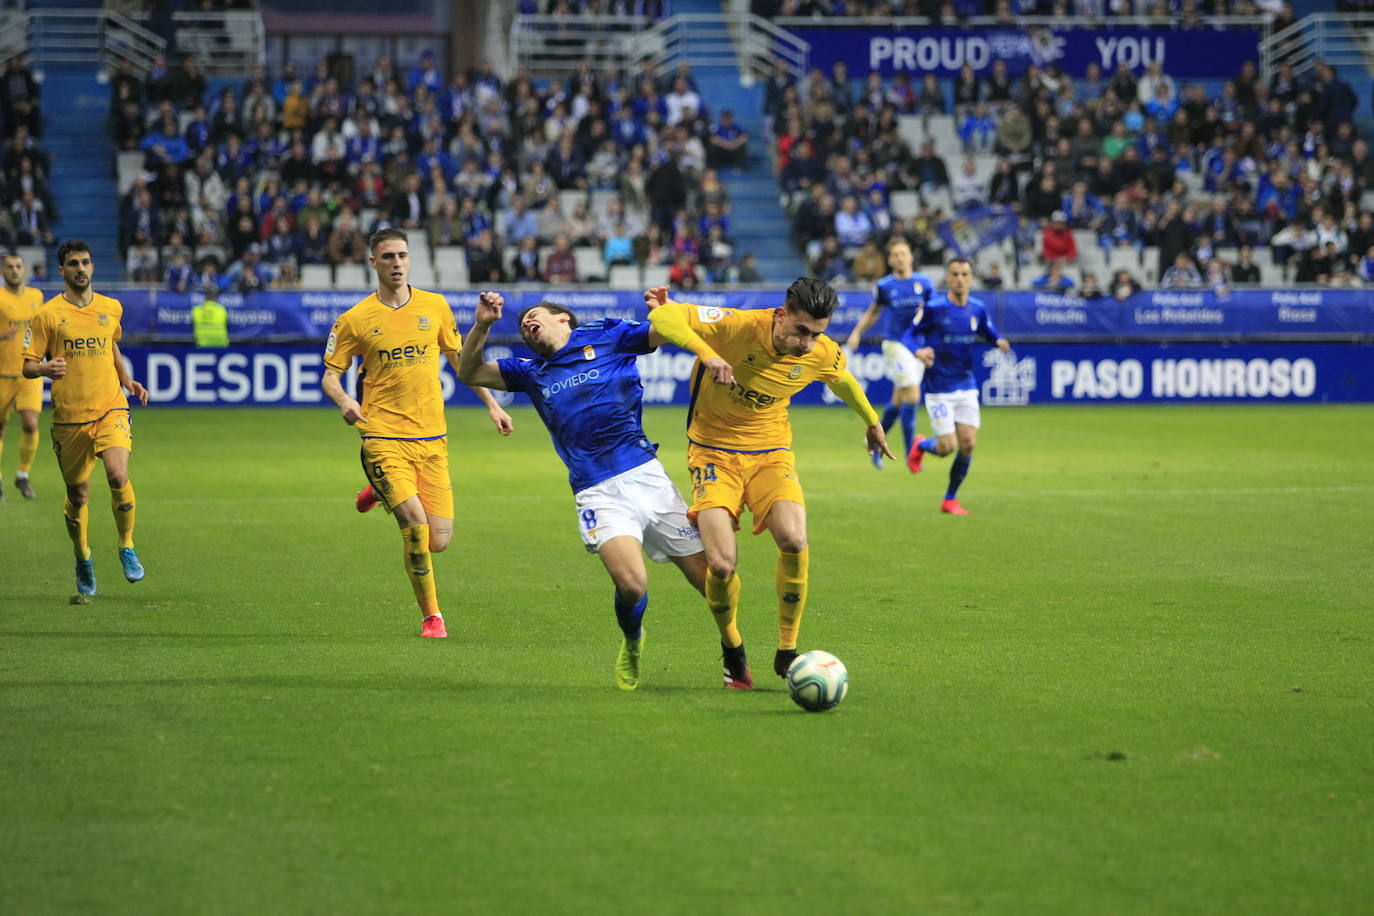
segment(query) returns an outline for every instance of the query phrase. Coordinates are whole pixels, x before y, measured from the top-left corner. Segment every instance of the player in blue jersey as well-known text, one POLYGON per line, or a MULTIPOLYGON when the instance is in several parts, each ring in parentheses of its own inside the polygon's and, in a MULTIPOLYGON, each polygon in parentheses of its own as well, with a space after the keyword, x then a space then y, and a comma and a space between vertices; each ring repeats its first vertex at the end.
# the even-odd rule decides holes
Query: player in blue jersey
POLYGON ((915 321, 903 337, 905 345, 928 367, 924 377, 926 407, 934 429, 934 437, 918 440, 909 451, 908 464, 917 473, 926 452, 944 456, 958 452, 951 465, 948 488, 940 511, 956 515, 969 514, 957 501, 957 491, 968 473, 980 423, 978 391, 973 371, 974 345, 980 341, 994 345, 1003 353, 1010 352, 1010 343, 997 332, 982 301, 970 296, 972 272, 969 260, 955 257, 946 268, 946 293, 935 297, 917 313, 915 321))
MULTIPOLYGON (((643 634, 642 621, 648 601, 644 551, 657 562, 673 561, 696 590, 704 595, 706 564, 699 532, 688 518, 688 508, 656 456, 657 447, 646 438, 641 419, 643 389, 635 359, 666 342, 650 325, 630 320, 602 319, 582 326, 567 308, 546 301, 526 309, 519 317, 520 335, 538 357, 483 362, 482 353, 491 325, 501 318, 504 299, 496 292, 483 292, 459 364, 459 378, 471 385, 526 392, 550 432, 555 449, 568 469, 585 549, 598 555, 615 584, 614 610, 624 636, 615 667, 615 684, 630 691, 639 684, 643 634)), ((723 642, 725 687, 745 689, 753 686, 743 646, 731 648, 723 642)), ((719 359, 707 368, 717 381, 731 381, 729 365, 719 359)))
MULTIPOLYGON (((887 244, 887 261, 893 272, 878 280, 874 288, 872 303, 847 338, 844 348, 851 352, 856 349, 863 334, 881 320, 882 350, 888 376, 893 388, 891 403, 882 416, 884 433, 900 418, 908 454, 916 441, 916 413, 925 366, 902 341, 905 331, 910 327, 918 309, 930 300, 935 291, 935 284, 926 274, 914 272, 912 251, 906 240, 898 236, 887 244)), ((883 467, 882 451, 874 450, 871 457, 876 468, 883 467)), ((919 462, 913 466, 908 458, 908 465, 914 474, 919 470, 919 462)))

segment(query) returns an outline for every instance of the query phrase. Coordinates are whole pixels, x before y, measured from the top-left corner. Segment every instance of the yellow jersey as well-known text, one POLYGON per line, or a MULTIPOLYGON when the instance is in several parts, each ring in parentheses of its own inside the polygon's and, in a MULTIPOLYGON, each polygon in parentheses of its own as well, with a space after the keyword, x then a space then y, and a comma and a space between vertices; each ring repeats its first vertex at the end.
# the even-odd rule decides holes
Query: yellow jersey
POLYGON ((51 380, 52 422, 57 425, 89 423, 116 409, 128 409, 128 403, 115 368, 115 345, 121 335, 122 304, 115 299, 95 293, 89 306, 76 306, 60 294, 47 301, 32 318, 24 339, 23 354, 25 359, 65 358, 67 369, 64 378, 51 380))
POLYGON ((366 421, 356 424, 363 438, 409 439, 437 439, 446 435, 446 423, 440 378, 441 354, 461 351, 461 339, 453 313, 443 295, 412 288, 410 300, 396 309, 386 305, 373 293, 339 317, 329 335, 324 354, 324 365, 337 372, 346 372, 355 356, 362 357, 361 406, 366 421))
POLYGON ((821 334, 810 352, 802 356, 780 355, 772 345, 773 309, 740 310, 670 303, 659 308, 683 308, 690 327, 733 367, 734 386, 719 385, 707 376, 699 359, 693 369, 688 439, 702 446, 734 451, 753 452, 790 448, 793 439, 787 410, 792 396, 813 381, 836 382, 847 372, 846 357, 837 343, 821 334))
POLYGON ((18 294, 11 293, 7 287, 0 285, 0 335, 13 331, 13 336, 0 340, 0 377, 22 377, 24 336, 33 316, 43 304, 41 290, 29 287, 22 288, 18 294))

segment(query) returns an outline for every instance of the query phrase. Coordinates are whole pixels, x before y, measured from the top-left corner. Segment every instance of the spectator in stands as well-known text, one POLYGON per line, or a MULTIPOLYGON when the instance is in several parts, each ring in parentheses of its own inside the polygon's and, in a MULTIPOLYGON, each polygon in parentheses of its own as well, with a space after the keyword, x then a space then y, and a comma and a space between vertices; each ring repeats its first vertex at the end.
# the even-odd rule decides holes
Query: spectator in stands
POLYGON ((334 265, 345 264, 367 264, 366 240, 357 227, 353 212, 346 208, 341 211, 329 236, 327 249, 329 262, 334 265))
POLYGON ((272 224, 271 233, 264 242, 264 259, 271 264, 278 265, 288 260, 299 263, 300 254, 298 238, 290 219, 275 219, 272 224))
POLYGON ((19 55, 15 54, 6 61, 4 73, 0 80, 0 124, 6 137, 12 136, 19 125, 25 126, 29 134, 36 137, 41 135, 42 130, 39 87, 29 70, 24 66, 19 55))
POLYGON ((554 239, 554 247, 545 260, 544 273, 546 281, 550 283, 576 284, 579 278, 577 265, 575 256, 570 246, 570 240, 567 234, 559 234, 554 239))
POLYGON ((296 236, 295 249, 296 259, 300 265, 317 265, 329 263, 329 233, 316 215, 312 213, 301 220, 296 236))
POLYGON ((988 201, 985 195, 983 184, 976 172, 976 164, 972 158, 965 158, 960 169, 951 183, 951 193, 954 206, 956 210, 970 209, 986 205, 988 201))
POLYGON ((888 272, 886 260, 875 238, 869 237, 854 258, 851 267, 851 271, 855 282, 868 284, 875 282, 888 272))
POLYGON ((1239 261, 1230 267, 1230 282, 1235 285, 1259 285, 1261 278, 1261 273, 1258 265, 1253 262, 1253 250, 1251 246, 1245 245, 1240 248, 1239 255, 1239 261))
POLYGON ((1202 287, 1203 283, 1202 277, 1189 254, 1185 251, 1179 251, 1170 266, 1165 271, 1161 280, 1161 287, 1167 289, 1194 289, 1202 287))
POLYGON ((537 283, 545 281, 540 268, 540 256, 536 237, 528 236, 521 241, 512 260, 512 276, 514 281, 518 283, 537 283))
POLYGON ((1055 210, 1042 230, 1041 241, 1041 259, 1050 264, 1056 263, 1077 262, 1078 254, 1075 238, 1067 222, 1067 215, 1061 210, 1055 210))
POLYGON ((921 155, 914 159, 905 173, 906 185, 927 194, 939 189, 949 186, 949 176, 945 162, 935 151, 933 142, 928 140, 922 143, 921 155))
POLYGON ((1176 266, 1180 255, 1186 255, 1191 246, 1196 234, 1184 218, 1184 214, 1177 200, 1170 200, 1166 206, 1162 219, 1146 236, 1147 243, 1156 245, 1160 250, 1161 280, 1164 273, 1176 266))
POLYGON ((695 264, 691 256, 685 253, 677 255, 669 273, 670 284, 675 288, 686 290, 692 290, 698 288, 700 284, 700 278, 697 272, 695 264))
POLYGON ((858 206, 856 198, 851 195, 843 198, 840 210, 834 217, 833 231, 846 258, 852 257, 861 247, 872 231, 873 227, 870 219, 858 206))
POLYGON ((428 217, 427 202, 421 188, 421 182, 419 174, 411 173, 405 177, 403 189, 391 198, 388 209, 390 222, 397 228, 409 231, 420 231, 426 225, 428 217))
POLYGON ((686 181, 674 158, 666 155, 661 157, 649 175, 645 188, 652 211, 651 219, 666 232, 670 230, 674 214, 685 205, 687 197, 686 181))
POLYGON ((1111 283, 1111 295, 1118 300, 1125 300, 1141 291, 1142 287, 1126 269, 1115 271, 1111 283))
POLYGON ((1012 165, 1018 168, 1028 164, 1032 144, 1035 138, 1030 120, 1019 106, 1011 105, 1004 110, 1000 116, 996 137, 995 152, 1011 161, 1012 165))
POLYGON ((1313 116, 1321 121, 1330 136, 1338 125, 1351 122, 1355 111, 1358 106, 1358 99, 1349 84, 1339 78, 1335 67, 1320 62, 1316 68, 1317 79, 1314 85, 1316 92, 1313 108, 1313 116))
POLYGON ((194 279, 194 272, 185 254, 177 253, 168 265, 163 277, 164 285, 168 291, 183 293, 190 292, 194 279))
POLYGON ((986 104, 978 103, 962 118, 958 131, 965 152, 969 154, 990 153, 994 148, 997 130, 997 124, 986 104))
POLYGON ((490 229, 483 229, 467 242, 466 251, 469 281, 476 284, 504 282, 506 275, 490 229))
POLYGON ((1032 282, 1032 288, 1047 290, 1055 292, 1063 292, 1070 289, 1075 285, 1072 278, 1064 274, 1063 265, 1058 261, 1051 261, 1048 266, 1046 272, 1032 282))
POLYGON ((737 171, 743 168, 747 155, 748 134, 735 121, 733 111, 726 109, 721 111, 719 121, 710 128, 710 144, 707 155, 707 162, 713 168, 729 167, 737 171))
POLYGON ((160 270, 158 254, 151 242, 146 240, 141 240, 130 246, 126 260, 126 270, 130 280, 137 283, 154 283, 160 278, 160 270))
POLYGON ((1084 299, 1098 299, 1105 298, 1107 294, 1100 285, 1095 274, 1086 272, 1083 276, 1083 281, 1076 293, 1084 299))

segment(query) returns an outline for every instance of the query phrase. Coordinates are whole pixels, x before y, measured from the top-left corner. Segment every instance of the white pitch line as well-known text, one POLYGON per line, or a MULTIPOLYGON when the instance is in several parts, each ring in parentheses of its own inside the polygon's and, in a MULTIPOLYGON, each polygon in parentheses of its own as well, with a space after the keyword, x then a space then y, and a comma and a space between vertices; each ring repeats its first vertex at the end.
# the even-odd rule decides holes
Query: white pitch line
MULTIPOLYGON (((1101 497, 1125 495, 1136 496, 1196 496, 1201 495, 1224 496, 1303 495, 1329 493, 1374 493, 1374 485, 1255 487, 1223 488, 1142 488, 986 490, 989 495, 1050 497, 1101 497)), ((223 497, 189 497, 153 498, 158 505, 187 505, 209 503, 285 503, 298 504, 329 503, 352 504, 353 496, 327 496, 223 497)), ((809 493, 808 498, 835 498, 852 499, 854 493, 809 493)))

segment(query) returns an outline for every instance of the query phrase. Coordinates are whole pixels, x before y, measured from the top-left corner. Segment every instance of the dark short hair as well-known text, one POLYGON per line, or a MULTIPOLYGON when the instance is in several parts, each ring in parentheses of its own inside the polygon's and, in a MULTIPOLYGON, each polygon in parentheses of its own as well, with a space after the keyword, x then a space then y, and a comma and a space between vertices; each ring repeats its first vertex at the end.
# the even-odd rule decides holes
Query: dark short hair
POLYGON ((946 264, 946 269, 958 263, 962 263, 969 266, 970 270, 972 270, 972 264, 969 258, 959 256, 950 259, 946 264))
POLYGON ((576 329, 579 325, 577 317, 571 310, 561 305, 544 300, 526 308, 520 312, 517 321, 517 326, 522 326, 524 317, 534 308, 542 308, 553 314, 562 314, 568 316, 570 329, 576 329))
POLYGON ((387 240, 397 240, 408 243, 408 236, 404 231, 398 228, 389 227, 387 228, 379 229, 370 236, 368 241, 369 251, 374 253, 378 245, 387 240))
POLYGON ((829 284, 820 279, 804 277, 794 281, 788 289, 785 300, 785 307, 792 311, 801 311, 817 319, 829 318, 839 303, 838 296, 829 284))
POLYGON ((57 254, 57 259, 59 267, 64 264, 69 254, 83 252, 90 253, 89 245, 85 241, 77 239, 72 239, 63 243, 59 248, 57 254))

